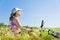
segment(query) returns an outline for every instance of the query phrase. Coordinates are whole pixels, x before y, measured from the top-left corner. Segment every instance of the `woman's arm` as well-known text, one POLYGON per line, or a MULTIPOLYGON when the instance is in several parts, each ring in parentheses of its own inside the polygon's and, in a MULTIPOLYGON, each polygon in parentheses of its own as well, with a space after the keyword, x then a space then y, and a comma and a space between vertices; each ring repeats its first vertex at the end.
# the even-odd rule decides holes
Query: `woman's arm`
POLYGON ((26 30, 26 28, 22 27, 21 23, 19 22, 18 21, 17 19, 13 21, 16 26, 18 27, 16 28, 20 28, 22 30, 26 30))
POLYGON ((18 28, 19 28, 23 31, 29 31, 29 32, 33 30, 26 28, 22 27, 21 23, 20 23, 17 19, 13 21, 14 23, 17 27, 18 28))

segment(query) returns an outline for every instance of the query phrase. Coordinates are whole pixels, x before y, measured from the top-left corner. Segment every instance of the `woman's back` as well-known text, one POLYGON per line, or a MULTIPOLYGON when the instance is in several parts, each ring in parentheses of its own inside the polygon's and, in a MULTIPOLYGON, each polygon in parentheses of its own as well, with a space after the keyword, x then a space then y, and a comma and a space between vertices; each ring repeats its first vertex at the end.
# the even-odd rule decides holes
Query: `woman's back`
POLYGON ((15 26, 16 28, 16 23, 15 25, 13 21, 17 19, 14 18, 14 16, 10 22, 10 29, 14 28, 15 26))

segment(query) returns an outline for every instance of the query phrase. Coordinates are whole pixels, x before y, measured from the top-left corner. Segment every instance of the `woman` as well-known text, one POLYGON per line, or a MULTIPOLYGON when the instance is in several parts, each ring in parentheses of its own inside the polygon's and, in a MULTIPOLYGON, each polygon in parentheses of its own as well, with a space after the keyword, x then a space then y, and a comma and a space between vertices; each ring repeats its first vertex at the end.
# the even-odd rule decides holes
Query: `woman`
POLYGON ((28 31, 28 34, 36 38, 37 38, 37 40, 39 39, 40 40, 39 36, 38 38, 37 35, 30 29, 29 29, 22 27, 21 23, 18 18, 19 18, 20 15, 21 17, 21 9, 17 8, 13 8, 11 14, 10 19, 9 17, 10 23, 10 27, 11 31, 15 34, 13 35, 16 35, 20 33, 18 30, 19 29, 22 31, 28 31))

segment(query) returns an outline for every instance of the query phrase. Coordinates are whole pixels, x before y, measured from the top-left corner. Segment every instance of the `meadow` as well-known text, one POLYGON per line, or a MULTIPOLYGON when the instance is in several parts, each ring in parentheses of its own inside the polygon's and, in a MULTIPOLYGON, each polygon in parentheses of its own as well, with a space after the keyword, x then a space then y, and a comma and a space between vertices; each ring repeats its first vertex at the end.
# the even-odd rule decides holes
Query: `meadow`
MULTIPOLYGON (((11 34, 10 27, 0 27, 0 40, 36 40, 36 39, 30 36, 29 36, 27 32, 24 32, 16 36, 12 35, 14 34, 12 32, 11 34)), ((60 40, 60 38, 53 37, 52 35, 48 35, 48 32, 42 32, 42 33, 38 30, 41 30, 41 28, 35 27, 30 27, 33 28, 34 31, 37 35, 38 36, 41 38, 43 39, 41 40, 60 40), (39 35, 42 34, 41 36, 39 35)), ((45 30, 51 29, 52 30, 57 30, 55 31, 60 32, 60 28, 42 28, 45 30)))

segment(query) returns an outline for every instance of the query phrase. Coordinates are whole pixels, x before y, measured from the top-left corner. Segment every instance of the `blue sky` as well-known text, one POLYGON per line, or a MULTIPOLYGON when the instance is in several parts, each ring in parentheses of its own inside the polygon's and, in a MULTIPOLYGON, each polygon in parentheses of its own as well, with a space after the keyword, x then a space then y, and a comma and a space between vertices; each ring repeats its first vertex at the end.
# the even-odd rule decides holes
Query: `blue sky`
POLYGON ((60 0, 0 0, 0 24, 2 22, 6 24, 9 24, 9 19, 10 13, 12 9, 12 8, 19 7, 17 8, 22 8, 22 16, 19 18, 22 24, 23 25, 36 26, 40 26, 42 20, 46 21, 44 23, 45 25, 43 26, 48 27, 60 27, 60 0))

